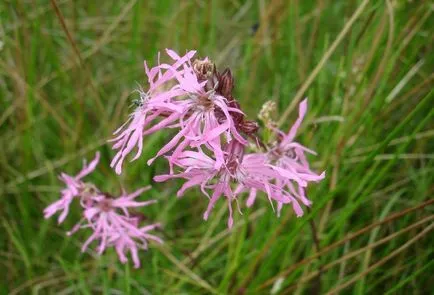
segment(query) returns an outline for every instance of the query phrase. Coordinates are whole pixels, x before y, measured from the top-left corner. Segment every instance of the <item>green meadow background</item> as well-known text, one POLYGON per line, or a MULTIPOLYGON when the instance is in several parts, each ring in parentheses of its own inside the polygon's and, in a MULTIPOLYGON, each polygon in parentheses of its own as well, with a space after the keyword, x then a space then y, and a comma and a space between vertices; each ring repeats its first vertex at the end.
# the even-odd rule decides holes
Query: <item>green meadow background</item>
POLYGON ((1 0, 0 7, 0 294, 427 294, 432 292, 434 265, 434 200, 434 107, 433 2, 420 0, 303 1, 299 0, 145 1, 1 0), (175 197, 181 182, 153 183, 152 176, 165 172, 168 166, 162 158, 149 168, 145 163, 173 134, 164 130, 146 138, 142 158, 127 165, 119 178, 108 165, 114 153, 106 141, 117 127, 126 120, 138 84, 146 87, 143 59, 155 65, 157 53, 171 47, 181 53, 196 48, 200 57, 209 56, 221 70, 230 66, 236 79, 235 93, 247 115, 254 120, 265 101, 274 100, 278 107, 275 117, 286 130, 297 116, 297 102, 309 96, 309 111, 296 140, 319 152, 310 158, 316 171, 326 170, 327 179, 310 187, 308 193, 314 205, 302 218, 296 218, 289 206, 278 219, 264 196, 251 208, 235 214, 235 227, 231 230, 226 229, 227 205, 219 201, 208 222, 201 220, 208 200, 195 189, 180 199, 175 197), (154 187, 140 199, 158 199, 158 203, 143 210, 149 219, 162 222, 165 228, 157 234, 167 241, 163 246, 153 244, 148 252, 140 252, 142 268, 135 270, 130 263, 122 266, 112 248, 99 258, 94 251, 80 253, 80 246, 90 232, 82 231, 69 238, 65 234, 80 218, 79 206, 74 206, 65 223, 58 225, 55 220, 44 220, 42 210, 58 198, 62 184, 56 176, 62 171, 73 174, 78 171, 84 158, 91 159, 97 150, 101 151, 102 159, 97 171, 88 178, 104 190, 116 193, 123 187, 131 191, 150 184, 154 187))

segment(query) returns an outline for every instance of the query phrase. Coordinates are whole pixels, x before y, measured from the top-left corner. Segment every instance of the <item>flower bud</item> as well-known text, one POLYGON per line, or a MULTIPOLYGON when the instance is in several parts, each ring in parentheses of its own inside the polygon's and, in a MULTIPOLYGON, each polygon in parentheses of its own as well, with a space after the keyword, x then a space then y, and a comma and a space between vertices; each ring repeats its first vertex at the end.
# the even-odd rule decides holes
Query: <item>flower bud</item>
POLYGON ((231 72, 229 68, 226 68, 220 76, 218 82, 218 87, 217 92, 228 99, 228 100, 232 100, 232 92, 234 85, 234 79, 231 72))

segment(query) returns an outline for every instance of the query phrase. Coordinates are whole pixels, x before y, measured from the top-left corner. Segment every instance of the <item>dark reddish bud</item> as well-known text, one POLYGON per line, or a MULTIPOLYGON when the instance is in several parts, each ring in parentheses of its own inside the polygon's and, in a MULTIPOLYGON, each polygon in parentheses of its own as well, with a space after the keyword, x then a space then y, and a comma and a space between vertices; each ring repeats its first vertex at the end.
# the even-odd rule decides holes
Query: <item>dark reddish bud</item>
POLYGON ((218 86, 217 92, 228 99, 228 100, 232 100, 232 92, 234 85, 234 79, 231 72, 229 68, 226 68, 223 72, 223 73, 219 75, 218 86))

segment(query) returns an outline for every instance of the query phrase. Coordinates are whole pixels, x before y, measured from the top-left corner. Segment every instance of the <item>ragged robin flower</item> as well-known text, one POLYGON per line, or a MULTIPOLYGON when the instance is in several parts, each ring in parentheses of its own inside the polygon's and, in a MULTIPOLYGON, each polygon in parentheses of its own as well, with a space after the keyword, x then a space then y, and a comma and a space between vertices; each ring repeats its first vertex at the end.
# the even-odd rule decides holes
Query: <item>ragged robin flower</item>
MULTIPOLYGON (((138 152, 132 160, 137 159, 142 152, 144 136, 163 129, 172 130, 173 135, 154 157, 148 160, 148 165, 152 164, 155 158, 163 156, 169 161, 169 173, 154 177, 156 181, 160 182, 175 178, 181 178, 186 180, 177 195, 182 196, 188 188, 197 187, 210 199, 203 218, 207 220, 210 212, 220 198, 226 198, 229 211, 228 227, 233 225, 232 202, 239 204, 238 200, 242 193, 248 193, 247 206, 252 206, 258 193, 263 191, 274 209, 275 202, 278 216, 284 204, 290 204, 298 217, 303 215, 302 204, 309 207, 312 203, 306 196, 306 188, 310 182, 318 182, 324 178, 324 173, 318 175, 310 169, 305 153, 313 152, 293 140, 306 112, 307 101, 301 102, 299 117, 287 134, 277 130, 274 124, 265 124, 279 135, 275 144, 263 142, 259 130, 259 125, 256 121, 248 120, 240 104, 233 95, 234 79, 229 69, 219 72, 216 66, 208 58, 192 60, 195 51, 190 51, 182 57, 172 50, 165 50, 174 64, 162 63, 151 69, 145 66, 149 84, 149 91, 140 90, 141 100, 127 124, 118 129, 119 134, 114 140, 114 149, 119 150, 111 163, 117 173, 121 172, 122 163, 127 155, 137 146, 138 152), (249 141, 256 146, 252 151, 249 141)), ((266 120, 271 122, 271 111, 266 120)))
POLYGON ((59 223, 63 222, 68 214, 71 203, 75 200, 79 203, 83 213, 83 219, 67 234, 70 235, 80 229, 89 229, 93 232, 82 246, 82 251, 85 251, 90 244, 95 241, 99 241, 99 245, 97 249, 97 254, 102 254, 107 247, 114 247, 122 264, 127 262, 126 252, 130 252, 136 268, 140 266, 140 261, 138 255, 138 249, 148 249, 148 241, 151 240, 158 243, 162 243, 162 240, 156 236, 148 232, 160 226, 158 223, 144 226, 140 226, 141 219, 135 210, 157 202, 154 200, 140 202, 134 199, 150 188, 148 187, 142 188, 131 194, 124 192, 119 197, 115 197, 110 194, 103 192, 93 184, 88 182, 83 182, 82 178, 94 171, 99 161, 100 155, 97 153, 94 160, 88 165, 84 163, 83 168, 76 176, 72 176, 62 173, 60 179, 66 183, 67 187, 61 191, 61 198, 57 201, 47 207, 44 211, 45 218, 49 218, 59 211, 62 211, 58 219, 59 223))
MULTIPOLYGON (((197 70, 202 71, 206 66, 191 63, 192 51, 181 57, 171 50, 167 50, 168 55, 176 62, 172 65, 166 64, 160 64, 150 70, 146 68, 150 89, 146 92, 140 90, 140 103, 131 115, 129 120, 115 132, 116 137, 112 139, 114 143, 113 148, 118 150, 111 164, 119 175, 122 171, 122 164, 128 154, 137 146, 138 151, 132 161, 136 160, 140 155, 143 148, 143 137, 163 129, 177 129, 178 131, 167 144, 158 151, 157 155, 148 161, 149 166, 156 157, 166 155, 171 152, 171 163, 178 154, 188 147, 197 147, 205 144, 217 157, 216 166, 220 166, 223 162, 223 156, 221 146, 221 136, 225 136, 225 141, 229 142, 234 138, 240 142, 246 144, 246 140, 241 136, 233 119, 233 112, 242 115, 241 110, 235 106, 231 106, 230 102, 216 91, 217 83, 209 89, 209 79, 201 80, 197 70), (165 84, 172 85, 167 89, 163 88, 165 84)), ((204 64, 210 63, 205 59, 204 64)), ((207 77, 205 72, 202 78, 207 77)))
POLYGON ((120 196, 116 198, 106 193, 102 193, 94 196, 90 205, 85 208, 82 221, 75 226, 68 234, 68 236, 83 228, 90 228, 93 232, 83 245, 82 248, 83 253, 91 243, 95 241, 100 241, 96 252, 101 255, 107 247, 114 247, 122 264, 128 261, 125 254, 129 250, 136 268, 140 267, 140 261, 138 257, 138 249, 148 250, 148 241, 152 240, 158 243, 164 242, 158 237, 149 233, 149 231, 161 226, 159 224, 154 224, 141 227, 139 225, 140 218, 129 212, 133 209, 150 205, 155 203, 155 200, 140 202, 133 200, 149 188, 142 188, 131 194, 124 193, 120 196))

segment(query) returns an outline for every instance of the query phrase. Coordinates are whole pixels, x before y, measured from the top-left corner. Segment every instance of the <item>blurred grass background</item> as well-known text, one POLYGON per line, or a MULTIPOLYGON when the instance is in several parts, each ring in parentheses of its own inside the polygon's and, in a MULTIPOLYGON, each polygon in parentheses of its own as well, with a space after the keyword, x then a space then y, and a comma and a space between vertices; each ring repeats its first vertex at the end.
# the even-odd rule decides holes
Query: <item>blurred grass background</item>
POLYGON ((6 294, 354 294, 428 294, 432 288, 433 258, 434 127, 433 120, 433 2, 420 0, 354 1, 249 0, 195 1, 84 1, 60 0, 55 2, 62 17, 48 0, 2 0, 0 4, 0 213, 1 222, 0 249, 0 292, 6 294), (140 84, 146 86, 142 60, 155 64, 157 52, 167 47, 183 52, 188 49, 197 49, 200 56, 213 58, 220 70, 230 66, 236 78, 235 93, 249 116, 255 119, 264 101, 275 100, 283 127, 288 128, 296 116, 296 103, 305 96, 309 96, 309 111, 298 140, 320 154, 311 158, 317 171, 327 170, 327 179, 309 188, 309 195, 314 203, 311 211, 298 220, 288 207, 277 219, 265 198, 236 218, 232 232, 226 229, 226 204, 220 202, 207 223, 201 218, 208 201, 196 191, 179 200, 175 196, 180 183, 153 184, 153 189, 141 198, 157 198, 159 203, 145 209, 150 218, 166 224, 161 234, 167 243, 141 253, 142 268, 138 270, 119 263, 113 250, 100 258, 94 252, 80 253, 80 243, 88 233, 83 232, 67 238, 65 234, 80 217, 78 208, 73 209, 66 222, 59 227, 54 220, 44 221, 42 209, 58 197, 61 184, 57 179, 58 172, 76 173, 84 157, 90 159, 98 149, 104 154, 98 171, 88 178, 107 191, 118 192, 123 185, 130 191, 151 183, 152 176, 167 169, 162 159, 150 168, 145 163, 171 135, 163 131, 146 139, 144 154, 141 159, 126 166, 120 178, 107 166, 113 154, 105 139, 127 118, 132 92, 140 84), (316 229, 320 248, 315 246, 312 223, 316 229))

